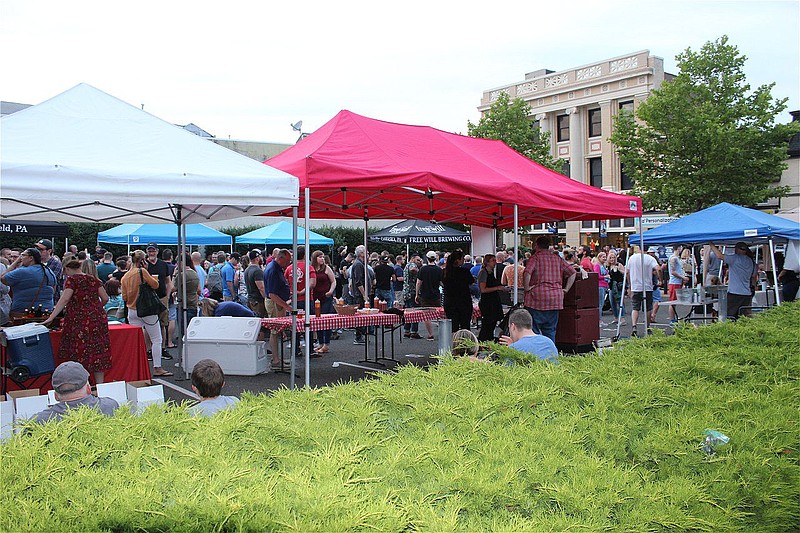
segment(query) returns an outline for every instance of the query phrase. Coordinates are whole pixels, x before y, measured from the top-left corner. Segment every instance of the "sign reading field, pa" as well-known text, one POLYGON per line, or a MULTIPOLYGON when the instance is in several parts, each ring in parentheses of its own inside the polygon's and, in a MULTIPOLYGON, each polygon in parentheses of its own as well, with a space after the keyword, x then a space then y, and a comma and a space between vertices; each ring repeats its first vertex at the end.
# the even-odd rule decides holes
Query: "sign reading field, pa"
POLYGON ((641 220, 642 220, 642 225, 651 227, 658 226, 675 221, 679 219, 679 217, 671 217, 666 215, 664 216, 643 216, 641 220))

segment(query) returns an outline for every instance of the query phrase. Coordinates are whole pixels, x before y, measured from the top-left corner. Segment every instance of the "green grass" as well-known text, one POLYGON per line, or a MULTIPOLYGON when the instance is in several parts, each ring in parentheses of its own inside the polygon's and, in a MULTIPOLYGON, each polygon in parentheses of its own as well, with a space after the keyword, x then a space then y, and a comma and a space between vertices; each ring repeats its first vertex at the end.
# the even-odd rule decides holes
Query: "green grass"
POLYGON ((84 410, 10 441, 2 447, 0 531, 148 530, 445 531, 749 530, 754 531, 795 531, 800 523, 799 413, 800 403, 800 305, 786 305, 749 321, 681 329, 672 337, 656 336, 626 343, 601 355, 563 358, 560 366, 539 362, 511 367, 450 359, 429 371, 408 367, 396 374, 322 389, 244 397, 238 407, 209 419, 191 419, 182 407, 151 407, 141 418, 126 414, 109 419, 84 410), (730 442, 710 458, 699 449, 706 427, 728 434, 730 442))

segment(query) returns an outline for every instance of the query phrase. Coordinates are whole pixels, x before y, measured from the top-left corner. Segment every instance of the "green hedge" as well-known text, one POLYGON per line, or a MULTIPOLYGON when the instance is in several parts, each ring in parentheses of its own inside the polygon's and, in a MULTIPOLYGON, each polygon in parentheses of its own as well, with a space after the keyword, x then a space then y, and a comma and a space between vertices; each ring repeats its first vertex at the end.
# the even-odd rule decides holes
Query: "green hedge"
POLYGON ((751 320, 699 328, 681 327, 676 334, 629 342, 603 354, 564 358, 562 363, 507 366, 449 360, 427 371, 412 367, 376 379, 299 392, 280 391, 270 396, 245 396, 238 407, 209 419, 191 419, 181 407, 152 407, 141 418, 126 414, 107 419, 86 410, 16 438, 2 446, 0 531, 167 530, 427 531, 702 530, 788 531, 800 525, 800 489, 798 405, 800 306, 787 305, 751 320), (699 449, 706 427, 728 434, 731 442, 709 458, 699 449))

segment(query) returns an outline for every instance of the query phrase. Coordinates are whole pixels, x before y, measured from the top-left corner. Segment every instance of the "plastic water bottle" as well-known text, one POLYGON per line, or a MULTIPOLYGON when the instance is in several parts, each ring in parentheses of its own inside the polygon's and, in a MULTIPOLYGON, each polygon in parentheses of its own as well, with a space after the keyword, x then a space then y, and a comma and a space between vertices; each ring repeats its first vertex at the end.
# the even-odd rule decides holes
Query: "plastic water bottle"
POLYGON ((716 448, 727 444, 730 440, 728 436, 716 430, 707 429, 703 431, 705 436, 703 443, 702 448, 705 453, 710 456, 714 455, 716 452, 716 448))

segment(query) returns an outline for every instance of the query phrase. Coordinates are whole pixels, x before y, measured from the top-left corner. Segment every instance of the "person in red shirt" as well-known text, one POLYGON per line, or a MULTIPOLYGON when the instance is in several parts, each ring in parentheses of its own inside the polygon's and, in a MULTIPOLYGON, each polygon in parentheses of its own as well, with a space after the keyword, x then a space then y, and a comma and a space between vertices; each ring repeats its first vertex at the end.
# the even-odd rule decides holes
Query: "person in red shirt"
POLYGON ((575 281, 576 273, 575 269, 561 257, 550 250, 550 237, 541 235, 536 241, 536 253, 528 260, 523 277, 525 294, 524 303, 533 320, 533 330, 537 333, 547 336, 555 343, 555 338, 558 321, 559 312, 563 307, 564 294, 569 291, 575 281))
MULTIPOLYGON (((305 268, 305 246, 297 246, 297 261, 286 267, 284 274, 290 289, 293 290, 293 278, 296 273, 297 277, 297 294, 292 297, 296 304, 296 310, 305 310, 306 291, 305 268)), ((308 284, 308 292, 313 293, 316 277, 316 271, 311 267, 309 274, 310 281, 308 284)))

